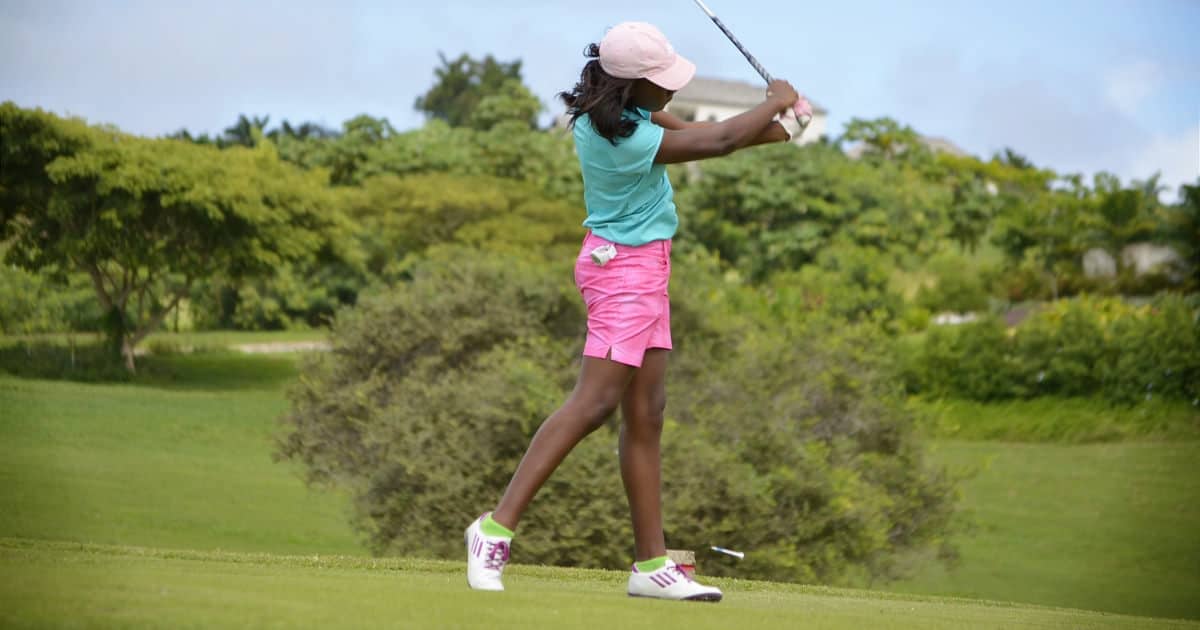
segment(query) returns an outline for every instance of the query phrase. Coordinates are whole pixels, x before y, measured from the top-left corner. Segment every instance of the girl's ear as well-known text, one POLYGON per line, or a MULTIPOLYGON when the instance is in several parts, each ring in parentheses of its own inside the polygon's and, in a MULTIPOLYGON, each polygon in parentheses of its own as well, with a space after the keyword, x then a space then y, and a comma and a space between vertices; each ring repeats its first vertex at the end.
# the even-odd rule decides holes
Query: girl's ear
POLYGON ((634 80, 630 94, 629 103, 639 107, 643 107, 648 103, 655 99, 650 98, 649 90, 655 87, 650 82, 643 78, 634 80))

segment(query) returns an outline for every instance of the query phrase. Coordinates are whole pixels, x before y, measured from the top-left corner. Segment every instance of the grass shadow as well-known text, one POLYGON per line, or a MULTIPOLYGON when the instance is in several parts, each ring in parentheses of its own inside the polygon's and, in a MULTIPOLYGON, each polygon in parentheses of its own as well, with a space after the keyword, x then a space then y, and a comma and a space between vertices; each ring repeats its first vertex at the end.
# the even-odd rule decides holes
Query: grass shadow
POLYGON ((139 365, 139 373, 131 380, 136 384, 169 389, 194 390, 276 390, 284 387, 297 377, 301 353, 270 355, 249 355, 231 351, 215 351, 202 353, 143 357, 139 365))
POLYGON ((0 371, 19 378, 94 383, 122 383, 180 390, 276 390, 285 386, 297 376, 302 353, 263 355, 249 355, 225 349, 212 349, 191 353, 172 353, 138 357, 136 374, 130 374, 119 359, 115 359, 98 344, 66 346, 54 343, 37 342, 0 347, 0 371))

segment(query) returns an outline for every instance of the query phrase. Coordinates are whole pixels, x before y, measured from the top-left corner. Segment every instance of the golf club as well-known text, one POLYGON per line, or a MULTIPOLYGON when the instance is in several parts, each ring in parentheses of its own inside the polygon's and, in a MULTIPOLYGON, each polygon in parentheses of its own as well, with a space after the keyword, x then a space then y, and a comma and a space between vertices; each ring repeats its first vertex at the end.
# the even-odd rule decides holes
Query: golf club
MULTIPOLYGON (((742 44, 702 0, 694 0, 695 2, 745 57, 750 64, 768 84, 773 81, 773 77, 742 44)), ((800 110, 803 99, 795 104, 793 110, 800 125, 801 135, 811 120, 811 112, 800 110)))

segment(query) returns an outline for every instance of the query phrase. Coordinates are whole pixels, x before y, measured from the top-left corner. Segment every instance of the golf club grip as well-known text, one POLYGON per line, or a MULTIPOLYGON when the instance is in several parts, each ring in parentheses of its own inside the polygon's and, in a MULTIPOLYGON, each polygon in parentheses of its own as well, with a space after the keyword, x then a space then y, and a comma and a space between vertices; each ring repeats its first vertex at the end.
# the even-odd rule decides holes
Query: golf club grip
POLYGON ((721 21, 716 15, 710 15, 710 18, 735 46, 764 80, 769 84, 773 81, 772 76, 737 39, 721 21))

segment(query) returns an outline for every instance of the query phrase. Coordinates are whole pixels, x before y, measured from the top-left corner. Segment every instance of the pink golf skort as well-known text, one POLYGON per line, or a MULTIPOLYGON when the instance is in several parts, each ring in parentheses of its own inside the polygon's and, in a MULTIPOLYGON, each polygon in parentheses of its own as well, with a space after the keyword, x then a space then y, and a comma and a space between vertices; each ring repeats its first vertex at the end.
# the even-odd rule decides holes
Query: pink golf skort
POLYGON ((639 368, 646 350, 650 348, 672 349, 668 287, 671 268, 670 260, 671 240, 660 240, 636 247, 616 244, 588 232, 575 265, 575 280, 587 307, 588 317, 588 332, 583 354, 588 357, 605 358, 639 368), (605 244, 614 244, 618 254, 603 267, 591 260, 590 251, 605 244))

